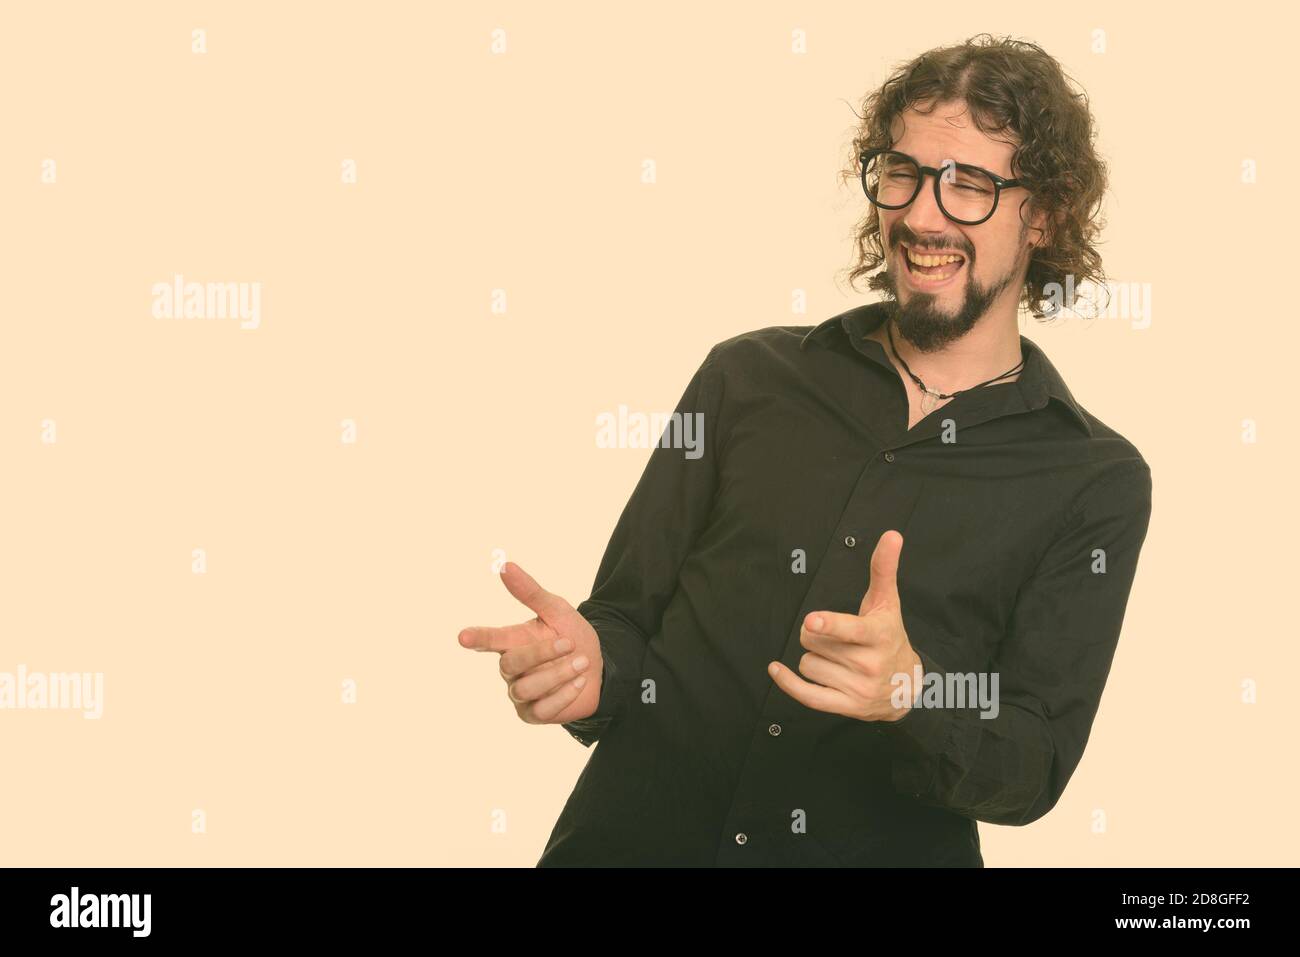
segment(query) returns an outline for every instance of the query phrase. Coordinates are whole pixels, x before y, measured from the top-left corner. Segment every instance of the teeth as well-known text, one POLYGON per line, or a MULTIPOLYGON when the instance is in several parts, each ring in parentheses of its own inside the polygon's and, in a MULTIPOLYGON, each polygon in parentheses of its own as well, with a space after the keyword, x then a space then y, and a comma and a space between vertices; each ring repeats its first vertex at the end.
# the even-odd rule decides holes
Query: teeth
POLYGON ((962 257, 955 255, 942 255, 938 256, 930 255, 920 255, 916 254, 908 247, 906 253, 908 260, 915 264, 925 266, 936 266, 961 260, 962 257))

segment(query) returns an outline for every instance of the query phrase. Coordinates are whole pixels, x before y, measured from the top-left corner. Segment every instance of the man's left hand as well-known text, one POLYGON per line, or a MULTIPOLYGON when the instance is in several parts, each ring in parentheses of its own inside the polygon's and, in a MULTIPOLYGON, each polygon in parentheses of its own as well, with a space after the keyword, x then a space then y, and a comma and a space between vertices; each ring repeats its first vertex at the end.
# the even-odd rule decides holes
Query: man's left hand
POLYGON ((902 707, 892 701, 897 684, 893 676, 905 672, 910 681, 923 663, 910 644, 903 622, 897 584, 897 574, 903 539, 901 534, 891 529, 882 534, 871 557, 869 586, 856 615, 821 611, 807 614, 801 629, 800 643, 807 651, 799 661, 799 672, 812 681, 805 680, 779 662, 770 663, 768 671, 778 686, 793 698, 813 709, 869 721, 897 721, 904 717, 921 688, 913 686, 902 707))

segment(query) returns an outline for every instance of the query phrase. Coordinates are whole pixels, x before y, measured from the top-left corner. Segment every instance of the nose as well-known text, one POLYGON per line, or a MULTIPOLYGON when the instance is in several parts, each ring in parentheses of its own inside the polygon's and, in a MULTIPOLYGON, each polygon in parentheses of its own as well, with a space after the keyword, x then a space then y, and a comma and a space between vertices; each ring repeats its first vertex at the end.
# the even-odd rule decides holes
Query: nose
POLYGON ((904 212, 903 223, 916 234, 946 232, 949 222, 937 204, 932 174, 922 174, 922 186, 917 196, 904 212))

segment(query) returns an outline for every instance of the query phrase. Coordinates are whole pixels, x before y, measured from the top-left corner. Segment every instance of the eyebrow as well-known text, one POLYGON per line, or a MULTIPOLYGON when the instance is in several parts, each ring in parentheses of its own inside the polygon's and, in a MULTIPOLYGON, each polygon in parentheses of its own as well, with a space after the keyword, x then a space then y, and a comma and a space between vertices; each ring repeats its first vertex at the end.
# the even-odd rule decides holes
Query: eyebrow
MULTIPOLYGON (((991 172, 1005 179, 1011 179, 1016 178, 1010 173, 1003 173, 999 172, 995 169, 976 163, 954 159, 951 161, 958 166, 967 166, 991 172)), ((905 150, 894 147, 889 148, 895 151, 909 156, 922 165, 928 165, 921 163, 920 159, 905 150)), ((936 166, 931 168, 942 168, 942 162, 936 166)))

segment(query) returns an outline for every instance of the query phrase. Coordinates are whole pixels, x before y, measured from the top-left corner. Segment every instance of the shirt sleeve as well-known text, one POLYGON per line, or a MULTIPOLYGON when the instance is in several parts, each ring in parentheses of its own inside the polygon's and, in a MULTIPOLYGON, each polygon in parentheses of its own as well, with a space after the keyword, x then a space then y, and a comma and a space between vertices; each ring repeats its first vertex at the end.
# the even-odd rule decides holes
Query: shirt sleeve
POLYGON ((723 383, 717 363, 718 344, 711 349, 688 384, 651 453, 649 461, 615 527, 599 567, 590 597, 575 607, 597 632, 603 659, 602 687, 596 713, 562 725, 577 741, 589 747, 610 723, 623 713, 639 693, 642 660, 650 638, 658 631, 665 610, 676 589, 679 571, 710 517, 718 485, 718 432, 723 396, 723 383))
MULTIPOLYGON (((896 746, 891 783, 898 792, 981 821, 1004 825, 1026 825, 1045 815, 1057 803, 1082 756, 1112 662, 1151 511, 1151 474, 1145 461, 1097 480, 1064 523, 1064 528, 1016 599, 1009 630, 988 669, 999 674, 997 717, 981 717, 980 708, 913 708, 897 722, 882 722, 882 731, 896 746)), ((914 645, 926 673, 944 673, 943 663, 914 645)))

